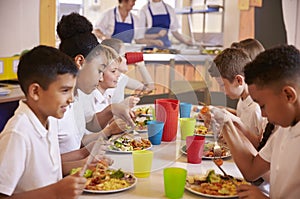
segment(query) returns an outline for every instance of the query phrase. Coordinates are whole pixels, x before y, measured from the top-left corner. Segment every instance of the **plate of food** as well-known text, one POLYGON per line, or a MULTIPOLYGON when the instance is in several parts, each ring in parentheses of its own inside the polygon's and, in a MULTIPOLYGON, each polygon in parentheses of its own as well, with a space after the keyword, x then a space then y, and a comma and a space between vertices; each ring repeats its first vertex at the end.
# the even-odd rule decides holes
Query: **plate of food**
MULTIPOLYGON (((117 169, 108 168, 108 166, 101 163, 97 163, 96 166, 93 167, 86 170, 84 175, 87 179, 84 190, 85 192, 102 194, 119 192, 127 190, 132 188, 136 185, 137 181, 137 178, 129 172, 125 172, 120 169, 116 170, 117 169)), ((76 170, 72 172, 74 173, 79 172, 77 171, 76 170)), ((79 169, 80 172, 81 168, 78 168, 77 167, 77 170, 79 169)))
POLYGON ((134 122, 136 126, 135 130, 140 133, 148 132, 147 131, 147 122, 153 120, 153 116, 152 112, 154 111, 154 107, 150 105, 145 105, 147 106, 138 106, 133 109, 135 116, 134 122))
POLYGON ((195 127, 195 130, 194 135, 196 135, 208 137, 213 138, 214 136, 213 132, 208 130, 209 129, 202 124, 198 123, 197 123, 195 127))
POLYGON ((197 195, 212 198, 237 198, 238 196, 236 187, 242 184, 249 184, 248 182, 240 178, 238 178, 230 176, 224 176, 220 174, 216 174, 214 170, 209 170, 206 174, 192 175, 188 175, 187 178, 186 182, 185 189, 197 195))
POLYGON ((131 153, 132 151, 143 150, 147 150, 151 148, 152 146, 151 142, 147 139, 141 137, 137 135, 127 133, 123 133, 125 134, 114 136, 112 136, 109 140, 109 141, 111 144, 112 145, 108 146, 108 151, 112 152, 121 153, 131 153))
MULTIPOLYGON (((213 143, 215 142, 206 142, 204 145, 203 154, 202 159, 214 159, 214 149, 213 149, 215 144, 213 143)), ((221 146, 221 150, 222 152, 220 158, 218 155, 218 159, 219 158, 225 159, 231 157, 231 155, 230 151, 227 147, 220 145, 221 146)), ((186 149, 186 145, 183 145, 181 148, 181 152, 186 155, 187 153, 186 149)))

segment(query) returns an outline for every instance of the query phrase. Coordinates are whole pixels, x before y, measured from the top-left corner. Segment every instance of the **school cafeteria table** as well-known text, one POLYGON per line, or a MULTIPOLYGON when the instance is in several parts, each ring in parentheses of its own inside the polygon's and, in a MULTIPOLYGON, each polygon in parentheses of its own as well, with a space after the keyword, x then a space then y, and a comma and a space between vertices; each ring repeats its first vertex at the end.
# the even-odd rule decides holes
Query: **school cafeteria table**
MULTIPOLYGON (((211 160, 204 160, 199 164, 191 164, 187 163, 186 156, 181 152, 181 148, 185 143, 185 141, 181 141, 179 136, 176 141, 170 142, 164 142, 160 145, 154 145, 151 149, 154 153, 154 155, 152 167, 152 171, 149 178, 138 178, 136 186, 130 189, 120 192, 105 194, 88 193, 84 193, 78 198, 83 199, 90 199, 99 198, 103 199, 108 198, 123 198, 135 199, 148 198, 146 199, 155 198, 166 198, 164 191, 163 169, 167 167, 179 167, 187 169, 188 174, 204 174, 210 169, 214 169, 217 173, 221 173, 211 160)), ((111 166, 116 169, 121 168, 125 171, 133 172, 133 165, 132 154, 119 153, 111 152, 107 152, 107 155, 113 159, 115 163, 111 166)), ((234 162, 230 158, 225 160, 222 166, 227 173, 233 176, 238 177, 242 176, 234 162)), ((201 196, 197 195, 185 190, 183 197, 184 199, 193 198, 206 198, 201 196)), ((147 133, 141 133, 142 136, 147 136, 147 133)))

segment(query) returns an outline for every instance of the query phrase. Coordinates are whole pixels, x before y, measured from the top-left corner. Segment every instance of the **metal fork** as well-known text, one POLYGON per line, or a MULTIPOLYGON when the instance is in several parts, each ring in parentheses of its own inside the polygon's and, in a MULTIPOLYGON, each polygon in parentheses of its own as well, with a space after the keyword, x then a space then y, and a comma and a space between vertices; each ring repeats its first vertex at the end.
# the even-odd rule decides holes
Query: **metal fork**
POLYGON ((218 143, 217 133, 216 122, 217 121, 212 120, 211 122, 211 126, 214 136, 214 140, 215 140, 213 149, 214 153, 214 157, 220 157, 222 154, 222 150, 218 143))

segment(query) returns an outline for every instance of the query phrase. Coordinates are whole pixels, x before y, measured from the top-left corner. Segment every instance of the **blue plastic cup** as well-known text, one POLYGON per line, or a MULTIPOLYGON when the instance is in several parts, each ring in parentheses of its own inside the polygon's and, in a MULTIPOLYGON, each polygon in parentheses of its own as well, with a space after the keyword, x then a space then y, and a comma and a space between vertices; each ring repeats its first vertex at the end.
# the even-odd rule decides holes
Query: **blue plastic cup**
POLYGON ((163 130, 164 126, 164 122, 153 120, 147 122, 148 134, 148 138, 153 145, 157 145, 161 144, 163 130))
POLYGON ((192 105, 192 104, 184 102, 181 102, 180 105, 179 109, 180 111, 180 118, 189 118, 190 116, 192 105))

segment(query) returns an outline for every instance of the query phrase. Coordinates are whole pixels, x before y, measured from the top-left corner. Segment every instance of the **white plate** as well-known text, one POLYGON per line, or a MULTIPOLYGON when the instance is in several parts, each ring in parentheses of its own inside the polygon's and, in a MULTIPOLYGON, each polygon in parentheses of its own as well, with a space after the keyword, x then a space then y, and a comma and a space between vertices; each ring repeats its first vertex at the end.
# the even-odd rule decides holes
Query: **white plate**
POLYGON ((0 88, 0 96, 4 96, 7 95, 12 91, 10 89, 2 88, 0 88))
POLYGON ((221 198, 226 199, 224 198, 228 199, 231 198, 235 198, 239 197, 237 195, 229 196, 225 196, 211 195, 202 193, 194 190, 190 187, 189 188, 186 184, 185 189, 191 192, 200 196, 202 196, 210 198, 221 198))
MULTIPOLYGON (((186 155, 187 155, 186 149, 186 145, 183 145, 180 149, 183 154, 186 155)), ((231 157, 230 151, 228 150, 227 152, 228 154, 224 156, 222 156, 219 158, 225 159, 231 157)), ((202 159, 207 159, 211 160, 215 157, 212 157, 202 156, 202 159)))
POLYGON ((113 190, 92 190, 84 189, 83 188, 84 192, 92 193, 103 194, 110 193, 114 193, 123 191, 133 188, 137 183, 137 178, 133 175, 132 175, 135 181, 134 182, 134 183, 127 187, 119 189, 113 190))

